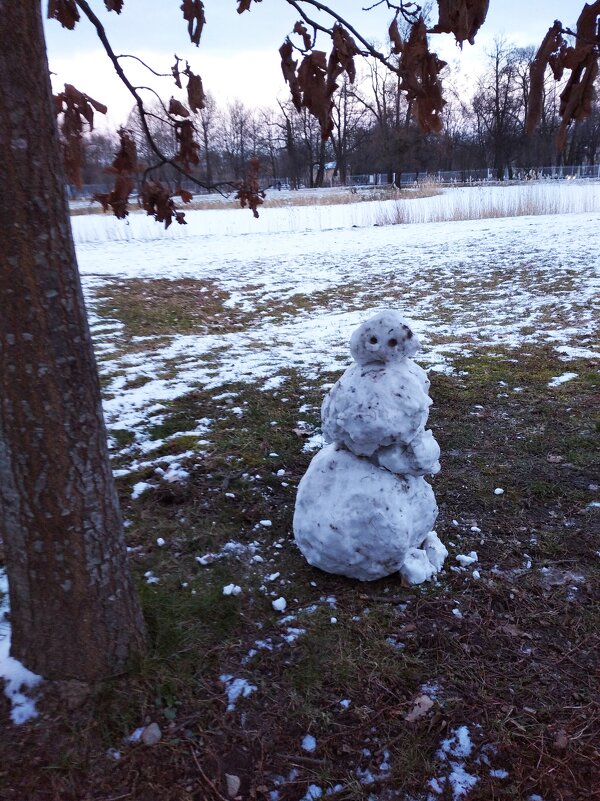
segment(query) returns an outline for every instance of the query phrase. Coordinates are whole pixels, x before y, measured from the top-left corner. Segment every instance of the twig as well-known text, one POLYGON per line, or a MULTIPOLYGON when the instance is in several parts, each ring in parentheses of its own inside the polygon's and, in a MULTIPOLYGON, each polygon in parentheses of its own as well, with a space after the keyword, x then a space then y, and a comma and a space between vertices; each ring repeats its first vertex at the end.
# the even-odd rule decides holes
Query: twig
POLYGON ((204 772, 196 756, 195 750, 192 746, 190 750, 192 757, 197 768, 204 781, 205 781, 215 794, 217 798, 221 801, 230 801, 226 797, 221 794, 208 776, 204 772))
POLYGON ((127 54, 122 54, 114 56, 117 60, 127 58, 136 60, 157 77, 164 77, 168 78, 172 77, 170 73, 165 74, 157 72, 153 69, 141 59, 135 55, 127 54))

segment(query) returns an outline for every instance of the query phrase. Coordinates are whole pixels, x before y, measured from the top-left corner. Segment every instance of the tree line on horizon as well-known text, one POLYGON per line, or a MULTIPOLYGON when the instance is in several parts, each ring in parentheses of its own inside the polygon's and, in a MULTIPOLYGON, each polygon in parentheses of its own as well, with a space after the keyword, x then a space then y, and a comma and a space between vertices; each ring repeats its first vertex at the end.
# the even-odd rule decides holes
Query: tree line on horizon
MULTIPOLYGON (((565 150, 557 151, 556 140, 560 125, 560 96, 564 87, 548 74, 545 80, 540 124, 532 136, 525 133, 530 95, 530 72, 535 53, 535 47, 519 47, 497 38, 486 56, 485 68, 476 80, 471 97, 463 98, 459 87, 460 75, 448 67, 442 132, 422 133, 397 76, 373 62, 352 86, 346 78, 334 98, 334 126, 330 139, 323 141, 318 121, 304 108, 299 114, 289 100, 272 107, 254 108, 237 99, 223 106, 207 92, 204 107, 192 117, 199 134, 199 163, 194 169, 195 176, 207 184, 244 181, 250 160, 259 160, 261 184, 275 186, 283 180, 292 188, 329 186, 333 173, 324 167, 334 162, 333 182, 344 185, 352 175, 385 174, 389 182, 402 173, 466 172, 488 168, 500 180, 523 170, 560 165, 594 164, 600 157, 600 105, 595 98, 590 116, 571 127, 565 150)), ((110 182, 106 173, 119 146, 117 132, 93 131, 83 141, 82 183, 96 185, 110 182)), ((153 154, 135 107, 130 113, 123 127, 131 132, 136 143, 140 166, 151 162, 153 154)), ((157 115, 149 118, 152 136, 166 154, 173 157, 178 149, 172 128, 157 115)), ((179 179, 173 167, 163 166, 161 179, 178 183, 179 179)))

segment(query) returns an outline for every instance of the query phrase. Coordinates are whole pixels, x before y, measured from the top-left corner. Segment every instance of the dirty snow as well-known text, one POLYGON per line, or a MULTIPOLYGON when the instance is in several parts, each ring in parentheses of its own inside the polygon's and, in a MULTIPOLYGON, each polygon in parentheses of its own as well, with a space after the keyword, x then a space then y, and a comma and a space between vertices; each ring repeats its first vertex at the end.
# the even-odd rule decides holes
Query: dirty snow
POLYGON ((233 711, 239 699, 247 697, 257 690, 257 687, 246 680, 242 678, 236 678, 230 674, 222 674, 219 678, 225 686, 228 702, 227 711, 233 711))
POLYGON ((557 387, 561 385, 578 377, 578 374, 573 372, 565 372, 559 376, 552 378, 550 382, 548 382, 548 387, 553 388, 557 387))

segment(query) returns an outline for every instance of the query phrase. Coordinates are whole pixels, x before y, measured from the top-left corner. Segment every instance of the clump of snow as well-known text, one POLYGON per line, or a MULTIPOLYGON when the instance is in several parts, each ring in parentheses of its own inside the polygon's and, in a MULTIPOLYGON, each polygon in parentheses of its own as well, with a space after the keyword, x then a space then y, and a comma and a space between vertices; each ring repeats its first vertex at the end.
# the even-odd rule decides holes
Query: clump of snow
POLYGON ((473 750, 473 745, 471 739, 469 730, 467 726, 463 725, 455 729, 451 734, 451 736, 441 742, 440 747, 437 754, 438 758, 446 758, 451 756, 455 757, 466 758, 470 756, 473 750))
POLYGON ((314 801, 317 799, 322 798, 323 794, 323 789, 319 786, 314 784, 310 784, 305 795, 302 797, 301 801, 314 801))
POLYGON ((37 716, 38 712, 35 705, 35 699, 24 693, 24 689, 31 690, 42 682, 43 678, 29 670, 20 662, 10 655, 11 630, 8 618, 9 609, 8 590, 8 582, 5 571, 0 568, 0 679, 4 679, 4 693, 11 703, 11 720, 16 724, 21 724, 37 716))
POLYGON ((170 483, 180 482, 184 482, 188 479, 190 475, 189 471, 185 470, 178 462, 172 462, 162 476, 162 479, 170 483))
POLYGON ((147 482, 142 481, 135 484, 132 489, 131 498, 135 500, 141 496, 145 492, 149 490, 154 488, 154 485, 147 482))
POLYGON ((548 382, 547 386, 551 388, 555 388, 565 383, 578 377, 578 374, 573 372, 566 372, 553 378, 548 382))
POLYGON ((490 769, 490 776, 494 778, 499 778, 503 779, 508 778, 509 774, 507 770, 500 768, 495 769, 490 769))
POLYGON ((494 494, 499 496, 500 495, 504 494, 505 490, 502 488, 499 487, 494 489, 494 494))
POLYGON ((456 559, 460 564, 461 566, 466 567, 478 561, 478 556, 475 551, 471 551, 468 555, 460 554, 456 554, 456 559))
POLYGON ((429 786, 436 795, 440 795, 444 792, 444 788, 447 782, 451 789, 453 801, 458 801, 465 796, 479 781, 478 777, 471 774, 465 768, 464 761, 470 757, 473 751, 473 747, 468 726, 460 726, 453 731, 449 737, 441 742, 440 747, 436 755, 438 759, 447 764, 449 771, 447 775, 437 777, 429 781, 429 786))
POLYGON ((239 595, 243 591, 241 587, 232 583, 228 585, 224 586, 222 591, 224 596, 235 596, 239 595))
POLYGON ((286 609, 287 603, 286 598, 280 597, 273 601, 272 602, 272 606, 274 610, 282 612, 286 609))
POLYGON ((317 742, 315 738, 310 734, 306 734, 303 738, 301 744, 302 749, 307 752, 311 753, 315 751, 317 746, 317 742))
POLYGON ((231 674, 223 674, 219 677, 221 682, 225 685, 228 701, 227 711, 233 711, 239 699, 247 697, 257 690, 256 686, 249 683, 246 679, 233 677, 231 674))

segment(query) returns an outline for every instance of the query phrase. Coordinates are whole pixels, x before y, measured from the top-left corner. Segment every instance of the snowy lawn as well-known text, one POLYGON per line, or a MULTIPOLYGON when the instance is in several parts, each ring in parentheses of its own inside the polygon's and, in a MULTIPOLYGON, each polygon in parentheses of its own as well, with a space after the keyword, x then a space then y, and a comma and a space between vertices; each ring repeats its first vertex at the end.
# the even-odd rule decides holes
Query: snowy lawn
MULTIPOLYGON (((600 635, 594 598, 600 569, 598 437, 598 286, 600 206, 570 214, 381 226, 381 203, 265 210, 257 223, 235 211, 190 211, 188 227, 162 233, 137 215, 128 227, 97 216, 75 218, 76 238, 105 393, 105 406, 128 540, 152 640, 151 654, 132 676, 91 693, 84 704, 72 687, 49 689, 37 704, 46 716, 12 729, 0 746, 0 757, 17 798, 79 798, 93 785, 96 798, 220 799, 234 797, 289 801, 326 797, 347 801, 586 798, 600 785, 598 696, 593 681, 600 635), (359 321, 388 306, 399 308, 415 325, 425 345, 416 359, 431 371, 431 427, 442 448, 442 472, 432 481, 441 510, 437 530, 451 553, 437 583, 404 589, 396 577, 364 585, 318 572, 305 563, 290 539, 295 487, 320 443, 319 406, 325 390, 348 363, 347 338, 359 321), (143 745, 143 728, 156 722, 163 733, 158 745, 143 745), (49 788, 40 791, 40 770, 49 788)), ((593 205, 599 187, 578 187, 593 205)), ((440 196, 413 202, 439 204, 440 196)))

